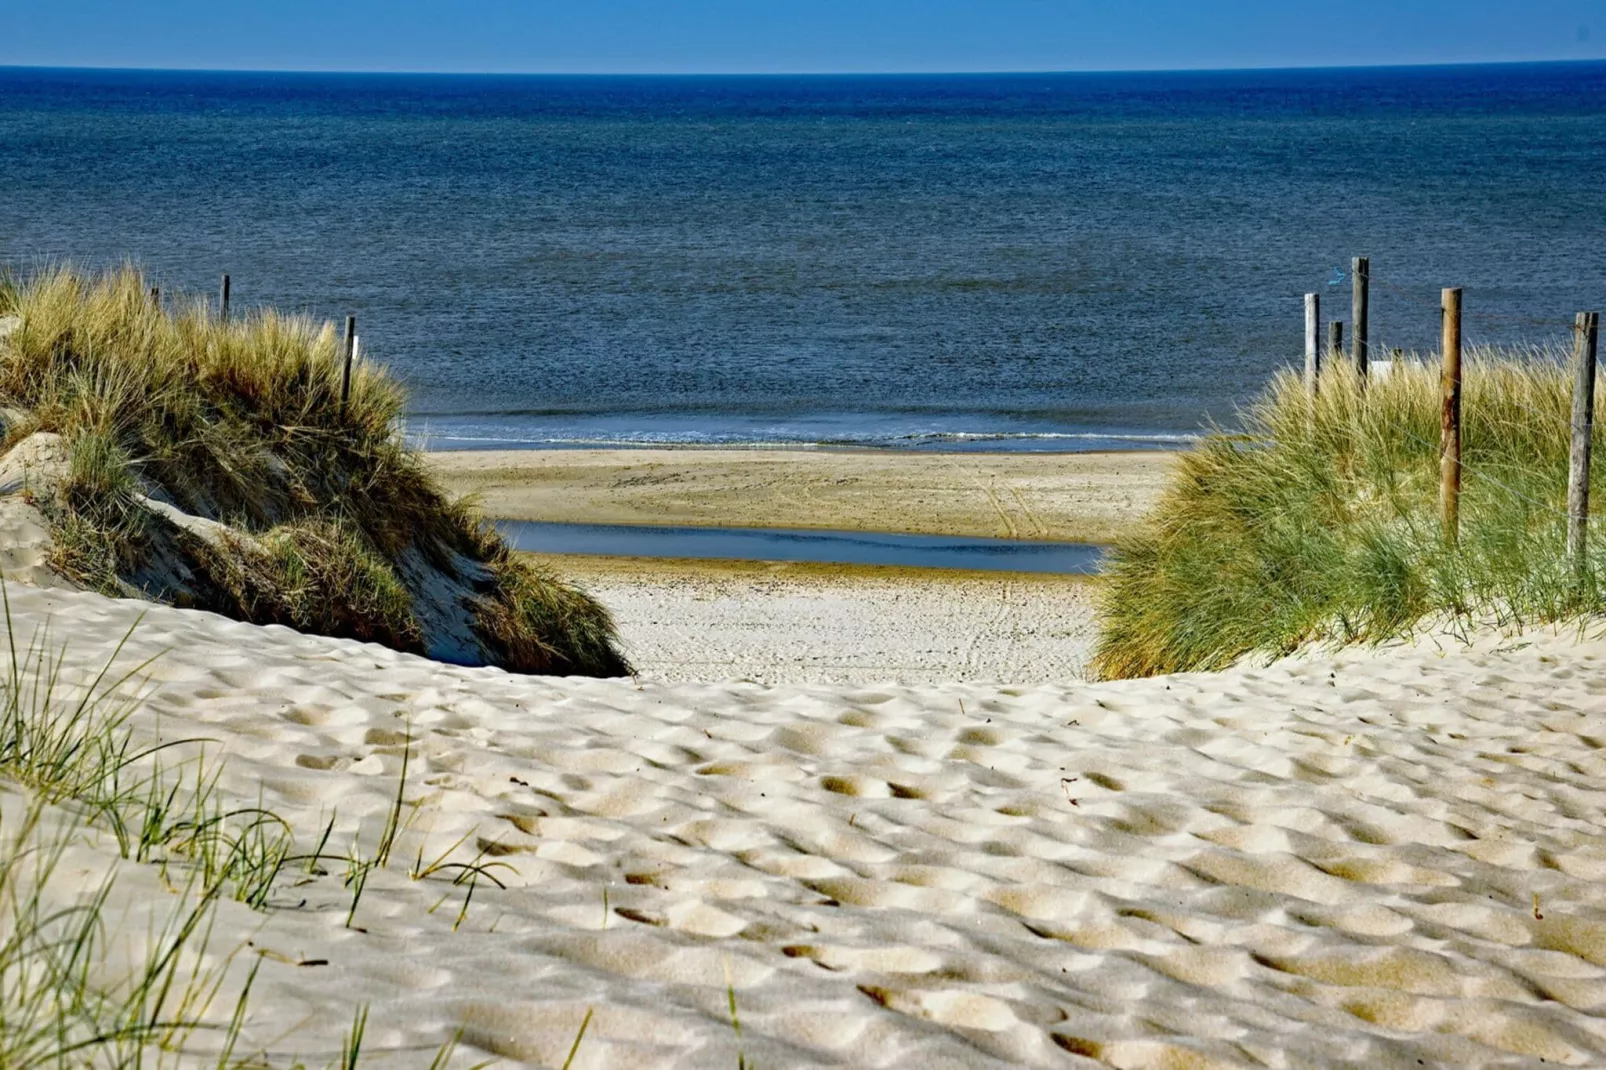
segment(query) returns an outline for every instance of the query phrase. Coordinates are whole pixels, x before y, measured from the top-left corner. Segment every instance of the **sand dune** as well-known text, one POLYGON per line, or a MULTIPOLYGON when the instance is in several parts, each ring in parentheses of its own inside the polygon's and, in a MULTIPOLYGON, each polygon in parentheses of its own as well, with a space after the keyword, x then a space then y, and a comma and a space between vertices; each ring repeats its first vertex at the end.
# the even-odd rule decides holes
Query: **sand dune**
MULTIPOLYGON (((212 947, 264 955, 243 1045, 319 1063, 335 1053, 356 1001, 372 1003, 368 1065, 422 1066, 451 1029, 464 1030, 459 1066, 492 1052, 512 1065, 559 1066, 588 1008, 596 1009, 575 1067, 735 1067, 739 1050, 756 1066, 942 1067, 1513 1066, 1606 1061, 1606 641, 1544 636, 1468 649, 1419 648, 1112 685, 809 687, 537 679, 445 666, 379 648, 77 593, 12 588, 13 607, 24 633, 51 617, 76 673, 98 664, 141 612, 130 656, 159 655, 136 727, 145 735, 215 737, 228 759, 224 788, 243 801, 263 800, 311 837, 335 814, 334 847, 378 835, 410 732, 409 823, 391 869, 373 875, 350 930, 338 873, 287 883, 266 916, 226 903, 212 947), (506 891, 480 886, 459 923, 464 888, 405 876, 417 852, 439 853, 464 834, 510 865, 506 891)), ((147 865, 123 884, 126 910, 165 895, 147 865)))

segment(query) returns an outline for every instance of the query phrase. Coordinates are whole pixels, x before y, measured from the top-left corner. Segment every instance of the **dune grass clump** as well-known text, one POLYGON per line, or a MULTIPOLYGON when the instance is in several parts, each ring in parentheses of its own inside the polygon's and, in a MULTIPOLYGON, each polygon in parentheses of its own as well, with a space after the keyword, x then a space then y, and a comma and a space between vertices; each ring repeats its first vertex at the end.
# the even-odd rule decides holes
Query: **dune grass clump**
POLYGON ((482 638, 498 650, 508 667, 530 672, 560 656, 586 664, 612 665, 618 657, 614 652, 615 635, 611 619, 595 612, 595 603, 584 593, 555 579, 543 569, 517 559, 499 539, 482 550, 490 566, 490 585, 482 601, 479 617, 482 638), (547 628, 538 630, 527 626, 532 619, 550 623, 547 628), (558 651, 552 635, 561 636, 563 651, 558 651))
POLYGON ((404 391, 380 366, 360 362, 353 370, 348 402, 341 404, 341 345, 332 325, 264 310, 220 321, 203 301, 160 308, 138 270, 128 267, 95 277, 62 267, 0 285, 0 314, 18 317, 0 346, 0 453, 43 431, 65 456, 65 472, 52 493, 34 496, 53 529, 55 570, 92 590, 214 610, 247 621, 284 623, 305 631, 383 642, 402 650, 425 652, 427 611, 417 602, 436 573, 468 589, 473 631, 494 662, 519 671, 611 675, 627 673, 607 610, 557 579, 506 552, 498 536, 462 504, 448 500, 397 430, 406 405, 404 391))
POLYGON ((411 609, 412 597, 389 564, 354 525, 339 519, 330 522, 304 521, 275 526, 260 539, 249 541, 224 533, 216 543, 193 539, 190 548, 215 583, 242 609, 242 616, 256 623, 278 623, 300 630, 342 635, 373 641, 403 650, 422 650, 423 636, 411 609))
MULTIPOLYGON (((1440 382, 1437 360, 1395 362, 1390 375, 1364 384, 1343 361, 1324 372, 1318 398, 1310 400, 1298 375, 1281 373, 1242 415, 1242 432, 1211 434, 1183 458, 1155 509, 1112 553, 1102 597, 1101 634, 1091 668, 1105 679, 1222 668, 1251 653, 1280 656, 1312 642, 1373 643, 1402 635, 1423 618, 1517 626, 1570 619, 1600 612, 1606 568, 1606 531, 1592 523, 1588 552, 1581 566, 1566 556, 1566 494, 1572 377, 1561 352, 1476 350, 1470 354, 1463 373, 1463 485, 1459 542, 1447 543, 1439 521, 1440 382)), ((1606 459, 1597 459, 1591 493, 1597 509, 1606 509, 1606 459)))

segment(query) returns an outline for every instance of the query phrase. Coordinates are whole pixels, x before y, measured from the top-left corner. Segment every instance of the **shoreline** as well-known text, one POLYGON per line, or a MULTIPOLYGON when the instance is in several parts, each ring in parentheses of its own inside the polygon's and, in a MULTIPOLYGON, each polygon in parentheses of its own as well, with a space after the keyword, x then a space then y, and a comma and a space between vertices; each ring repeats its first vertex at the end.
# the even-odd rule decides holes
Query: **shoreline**
POLYGON ((602 524, 748 528, 785 528, 1046 540, 1107 545, 1121 536, 1156 502, 1178 454, 1161 450, 1061 453, 940 453, 845 449, 743 448, 701 446, 542 450, 456 450, 425 453, 432 471, 454 496, 474 496, 486 514, 500 519, 602 524))
POLYGON ((920 580, 932 582, 989 581, 1084 589, 1100 582, 1097 573, 1060 573, 802 561, 777 561, 746 559, 625 556, 517 551, 520 555, 552 569, 567 579, 584 583, 590 580, 620 580, 634 577, 656 579, 715 579, 782 580, 825 584, 876 581, 920 580))

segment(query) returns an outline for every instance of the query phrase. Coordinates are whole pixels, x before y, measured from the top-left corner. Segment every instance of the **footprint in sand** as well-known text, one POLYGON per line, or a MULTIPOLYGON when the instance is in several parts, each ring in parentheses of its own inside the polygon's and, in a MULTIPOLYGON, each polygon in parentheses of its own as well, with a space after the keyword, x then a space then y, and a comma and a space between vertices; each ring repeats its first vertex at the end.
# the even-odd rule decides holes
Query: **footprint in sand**
POLYGON ((1000 1000, 972 992, 909 989, 903 990, 878 986, 860 985, 859 990, 874 1001, 891 1010, 952 1028, 970 1029, 994 1032, 1010 1029, 1019 1022, 1009 1005, 1000 1000))
POLYGON ((813 945, 801 944, 782 947, 782 953, 793 958, 806 958, 822 968, 833 971, 860 971, 876 973, 917 974, 934 972, 942 966, 943 958, 936 953, 926 949, 902 946, 859 948, 831 945, 813 945))

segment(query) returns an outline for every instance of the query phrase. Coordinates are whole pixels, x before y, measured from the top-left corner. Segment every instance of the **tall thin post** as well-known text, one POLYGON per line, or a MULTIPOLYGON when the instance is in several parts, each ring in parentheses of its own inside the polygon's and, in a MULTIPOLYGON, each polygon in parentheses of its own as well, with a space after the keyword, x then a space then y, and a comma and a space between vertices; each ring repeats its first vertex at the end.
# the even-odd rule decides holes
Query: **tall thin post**
POLYGON ((149 291, 149 296, 151 304, 160 309, 160 288, 152 287, 149 291))
POLYGON ((1458 542, 1459 502, 1461 483, 1461 348, 1462 288, 1447 288, 1442 291, 1441 307, 1443 324, 1441 390, 1440 498, 1442 530, 1445 541, 1452 546, 1458 542))
POLYGON ((356 316, 348 315, 346 324, 344 354, 344 360, 341 389, 339 415, 343 422, 345 418, 349 395, 356 334, 356 316))
POLYGON ((1364 383, 1367 375, 1368 362, 1369 316, 1369 258, 1357 257, 1352 262, 1352 360, 1359 379, 1364 383))
POLYGON ((1320 371, 1319 332, 1319 293, 1307 293, 1304 298, 1305 316, 1305 381, 1307 393, 1312 397, 1316 396, 1320 371))
POLYGON ((231 287, 230 276, 226 273, 221 276, 219 299, 219 319, 225 321, 229 318, 231 287))
POLYGON ((1328 323, 1328 361, 1341 360, 1344 354, 1343 339, 1343 320, 1333 320, 1328 323))
POLYGON ((1574 377, 1571 423, 1571 440, 1568 494, 1568 520, 1567 553, 1581 571, 1584 566, 1589 505, 1589 486, 1599 312, 1580 312, 1575 316, 1573 361, 1574 377))

